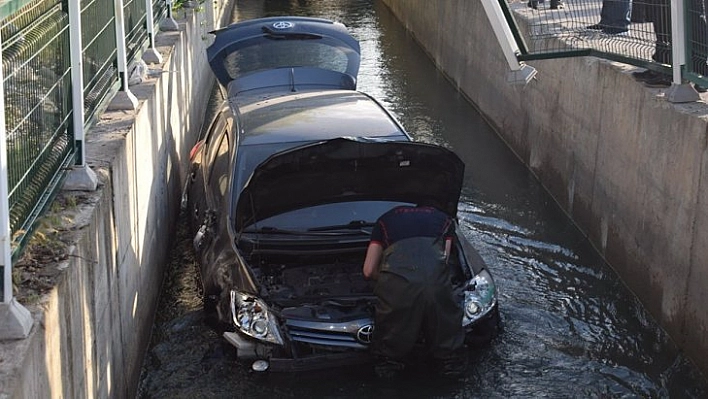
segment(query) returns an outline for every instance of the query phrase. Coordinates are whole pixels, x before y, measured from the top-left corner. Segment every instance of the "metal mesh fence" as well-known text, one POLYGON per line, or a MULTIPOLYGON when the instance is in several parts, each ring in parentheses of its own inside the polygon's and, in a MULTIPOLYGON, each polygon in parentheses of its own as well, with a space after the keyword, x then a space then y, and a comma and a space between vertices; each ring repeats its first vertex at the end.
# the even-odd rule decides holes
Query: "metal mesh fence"
MULTIPOLYGON (((8 199, 13 246, 21 245, 25 235, 61 179, 63 171, 74 159, 73 117, 69 23, 66 0, 40 0, 26 4, 1 21, 2 47, 8 169, 8 199)), ((84 124, 88 126, 96 118, 120 84, 117 72, 118 52, 116 44, 115 5, 114 0, 81 0, 80 5, 81 23, 84 124)), ((126 38, 126 53, 129 64, 138 56, 148 40, 146 8, 150 3, 156 12, 153 25, 167 16, 167 3, 163 0, 149 3, 143 0, 129 0, 124 3, 126 38)))
POLYGON ((708 54, 708 25, 706 19, 706 14, 707 8, 705 0, 691 0, 687 1, 686 16, 687 48, 687 72, 690 77, 697 79, 704 83, 708 83, 708 66, 707 62, 708 54))
MULTIPOLYGON (((3 78, 5 103, 9 216, 13 257, 25 242, 34 221, 56 190, 66 167, 73 162, 76 155, 73 120, 72 87, 71 74, 71 47, 67 0, 21 0, 7 6, 0 22, 2 41, 3 78)), ((119 85, 114 0, 79 0, 81 24, 84 127, 88 127, 97 117, 119 85)), ((166 0, 126 0, 123 5, 126 40, 126 56, 130 65, 148 42, 147 7, 153 7, 154 20, 149 22, 155 25, 170 15, 166 0)), ((5 266, 0 266, 0 297, 6 298, 4 290, 5 266)))
MULTIPOLYGON (((565 0, 555 9, 551 9, 550 0, 530 0, 526 2, 515 1, 509 5, 515 13, 527 19, 529 28, 525 35, 528 53, 536 55, 563 52, 571 52, 581 50, 592 50, 605 53, 613 53, 620 57, 643 61, 651 61, 655 43, 655 34, 652 23, 638 10, 648 8, 646 3, 634 2, 627 0, 565 0), (632 17, 632 7, 636 11, 632 17)), ((657 5, 656 15, 670 23, 668 3, 664 5, 657 5)))
MULTIPOLYGON (((516 35, 523 53, 519 58, 525 60, 583 55, 592 55, 658 70, 668 71, 671 63, 671 0, 530 0, 501 0, 508 19, 514 22, 520 17, 528 22, 524 31, 516 30, 516 35)), ((686 73, 691 80, 701 80, 705 74, 708 54, 705 0, 686 0, 684 4, 686 18, 684 22, 686 37, 686 73)))
POLYGON ((111 91, 112 87, 117 83, 117 60, 116 33, 114 11, 114 2, 110 0, 84 0, 81 4, 82 29, 81 34, 83 47, 82 52, 83 60, 84 100, 84 109, 86 121, 94 118, 104 100, 111 91))
POLYGON ((69 124, 72 112, 71 95, 68 16, 59 4, 50 0, 31 4, 14 18, 4 20, 2 26, 3 44, 3 62, 8 170, 8 178, 11 232, 21 235, 27 228, 26 223, 32 214, 42 207, 46 194, 46 188, 51 185, 73 151, 73 138, 69 124))
POLYGON ((128 59, 135 59, 141 50, 141 46, 145 43, 148 37, 148 33, 146 21, 146 0, 125 0, 124 5, 124 27, 126 34, 126 39, 127 55, 128 59))
POLYGON ((156 23, 168 17, 168 11, 167 2, 164 0, 153 0, 152 3, 154 23, 156 23))

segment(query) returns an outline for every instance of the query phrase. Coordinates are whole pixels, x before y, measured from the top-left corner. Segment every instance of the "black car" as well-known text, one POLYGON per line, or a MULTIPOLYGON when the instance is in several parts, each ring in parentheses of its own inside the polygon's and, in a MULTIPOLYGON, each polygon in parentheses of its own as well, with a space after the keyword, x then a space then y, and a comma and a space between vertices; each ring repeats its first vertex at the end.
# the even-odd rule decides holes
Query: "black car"
MULTIPOLYGON (((465 166, 455 154, 444 148, 413 141, 396 120, 373 98, 355 90, 361 50, 343 25, 326 20, 297 17, 278 17, 244 21, 213 32, 214 38, 207 57, 226 98, 191 154, 192 170, 184 195, 204 292, 205 311, 219 322, 226 340, 237 348, 238 358, 252 361, 253 370, 298 370, 366 361, 373 328, 374 297, 372 283, 363 279, 362 266, 373 223, 386 211, 401 204, 432 203, 455 219, 465 166)), ((480 256, 458 229, 450 265, 464 314, 462 321, 470 337, 492 337, 499 324, 495 283, 480 256)))

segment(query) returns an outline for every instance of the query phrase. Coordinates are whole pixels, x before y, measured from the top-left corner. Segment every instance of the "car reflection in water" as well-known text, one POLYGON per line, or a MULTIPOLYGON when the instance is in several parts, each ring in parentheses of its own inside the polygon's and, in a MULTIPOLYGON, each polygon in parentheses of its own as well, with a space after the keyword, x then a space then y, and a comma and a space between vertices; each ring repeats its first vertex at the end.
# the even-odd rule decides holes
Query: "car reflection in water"
MULTIPOLYGON (((200 267, 205 310, 228 342, 237 348, 237 358, 250 362, 254 370, 300 370, 369 362, 368 347, 374 332, 373 317, 375 300, 372 283, 364 280, 361 270, 373 223, 386 211, 401 204, 432 203, 455 219, 465 166, 455 154, 445 148, 412 141, 398 122, 373 98, 355 90, 360 58, 359 45, 342 24, 314 18, 280 17, 243 21, 214 32, 215 40, 208 50, 209 61, 226 99, 191 153, 192 169, 185 196, 194 248, 200 267)), ((489 340, 500 326, 495 283, 480 256, 458 229, 449 267, 464 311, 463 324, 470 340, 489 340)))

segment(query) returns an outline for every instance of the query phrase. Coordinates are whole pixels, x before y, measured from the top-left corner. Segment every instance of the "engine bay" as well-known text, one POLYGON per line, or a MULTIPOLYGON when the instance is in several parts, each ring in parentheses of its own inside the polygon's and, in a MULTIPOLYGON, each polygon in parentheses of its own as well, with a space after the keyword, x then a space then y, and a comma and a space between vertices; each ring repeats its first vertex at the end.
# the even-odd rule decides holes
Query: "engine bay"
POLYGON ((305 304, 318 304, 322 301, 333 301, 344 306, 356 303, 363 299, 373 299, 373 282, 365 280, 362 273, 362 266, 365 253, 360 250, 355 253, 348 253, 336 255, 315 255, 289 256, 287 263, 278 261, 277 256, 261 256, 258 262, 259 266, 257 276, 260 283, 267 291, 269 300, 283 307, 293 306, 305 304))
MULTIPOLYGON (((300 306, 308 306, 312 308, 322 306, 345 309, 362 305, 366 307, 373 306, 375 299, 373 292, 375 282, 365 280, 362 271, 366 248, 362 246, 338 251, 292 251, 262 252, 251 256, 250 263, 254 266, 254 273, 263 291, 263 297, 272 303, 278 305, 281 309, 300 306)), ((461 265, 460 253, 454 249, 449 263, 453 285, 457 290, 471 277, 461 265)))

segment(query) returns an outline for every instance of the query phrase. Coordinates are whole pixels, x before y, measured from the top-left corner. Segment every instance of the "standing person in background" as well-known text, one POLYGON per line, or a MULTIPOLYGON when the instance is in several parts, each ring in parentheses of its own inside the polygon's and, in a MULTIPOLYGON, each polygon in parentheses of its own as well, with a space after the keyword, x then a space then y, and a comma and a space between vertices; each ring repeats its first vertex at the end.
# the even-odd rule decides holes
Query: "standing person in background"
MULTIPOLYGON (((646 17, 652 24, 656 38, 655 39, 655 49, 652 58, 657 63, 671 65, 672 61, 671 42, 671 27, 670 0, 648 0, 646 8, 646 17)), ((671 77, 667 74, 648 70, 641 72, 634 72, 633 77, 637 80, 642 82, 649 87, 670 87, 672 83, 671 77)))
POLYGON ((602 4, 600 21, 596 24, 588 26, 587 29, 596 30, 600 30, 604 33, 609 34, 620 34, 628 31, 631 20, 631 15, 632 5, 631 0, 603 0, 602 4))
MULTIPOLYGON (((549 9, 553 10, 558 9, 562 9, 564 5, 564 4, 562 0, 550 0, 550 5, 549 9)), ((542 3, 546 0, 529 0, 527 4, 527 6, 532 8, 534 9, 538 9, 538 8, 539 3, 542 3)))
MULTIPOLYGON (((690 24, 691 35, 689 39, 691 70, 699 75, 708 76, 708 25, 706 21, 706 7, 705 0, 691 0, 690 9, 686 10, 690 24)), ((672 65, 672 52, 670 0, 649 0, 646 11, 647 19, 652 22, 656 37, 655 49, 652 59, 659 64, 672 65)), ((647 70, 633 73, 634 78, 649 87, 671 87, 672 79, 668 74, 647 70)), ((701 93, 708 91, 706 87, 694 83, 695 90, 701 93)))
POLYGON ((464 331, 462 325, 462 310, 458 299, 453 292, 450 273, 447 262, 452 246, 454 223, 444 212, 429 206, 399 206, 381 215, 373 229, 363 268, 364 278, 376 281, 374 292, 378 299, 375 315, 375 327, 372 344, 374 353, 380 360, 376 367, 377 375, 387 377, 403 369, 405 361, 409 356, 422 333, 428 354, 437 361, 443 372, 453 374, 459 370, 459 351, 464 345, 464 331))

